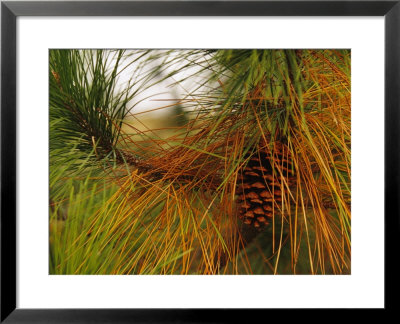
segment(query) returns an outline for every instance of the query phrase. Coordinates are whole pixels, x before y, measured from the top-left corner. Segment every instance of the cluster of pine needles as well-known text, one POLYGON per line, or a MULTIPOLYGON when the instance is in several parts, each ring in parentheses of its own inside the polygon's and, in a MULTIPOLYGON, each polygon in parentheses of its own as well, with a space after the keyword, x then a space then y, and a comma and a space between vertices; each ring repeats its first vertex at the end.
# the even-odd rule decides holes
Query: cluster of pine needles
POLYGON ((350 50, 66 50, 49 51, 50 113, 50 141, 49 274, 349 274, 351 270, 351 189, 351 129, 350 50), (161 130, 147 126, 141 117, 145 114, 135 108, 162 82, 180 90, 177 98, 154 107, 154 111, 162 110, 161 118, 169 119, 161 130), (130 71, 130 78, 122 84, 119 80, 125 71, 130 71))

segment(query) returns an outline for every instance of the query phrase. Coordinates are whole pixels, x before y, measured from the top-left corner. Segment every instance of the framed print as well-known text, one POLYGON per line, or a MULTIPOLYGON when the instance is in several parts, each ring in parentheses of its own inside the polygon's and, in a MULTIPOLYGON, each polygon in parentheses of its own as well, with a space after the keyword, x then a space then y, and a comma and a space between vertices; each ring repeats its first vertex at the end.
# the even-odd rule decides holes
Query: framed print
POLYGON ((398 181, 399 1, 127 1, 123 2, 7 1, 2 2, 1 71, 1 320, 7 322, 42 322, 229 321, 240 313, 266 313, 269 309, 352 308, 392 309, 394 301, 389 297, 397 280, 389 263, 397 252, 395 238, 398 233, 398 181))

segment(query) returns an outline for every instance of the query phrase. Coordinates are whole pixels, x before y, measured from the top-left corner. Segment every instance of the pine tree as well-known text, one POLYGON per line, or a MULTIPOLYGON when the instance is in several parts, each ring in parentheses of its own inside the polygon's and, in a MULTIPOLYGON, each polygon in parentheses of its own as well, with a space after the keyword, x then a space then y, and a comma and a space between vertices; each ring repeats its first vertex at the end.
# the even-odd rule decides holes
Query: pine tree
POLYGON ((52 50, 50 56, 50 175, 51 273, 111 273, 115 274, 158 273, 184 274, 191 273, 350 273, 350 52, 346 50, 216 50, 161 51, 52 50), (156 130, 140 130, 129 123, 129 118, 141 119, 132 112, 132 100, 166 79, 184 89, 182 97, 164 107, 178 112, 166 138, 160 137, 156 130), (124 87, 118 89, 118 78, 121 72, 134 63, 138 66, 124 87), (188 90, 181 83, 192 78, 198 86, 188 90))

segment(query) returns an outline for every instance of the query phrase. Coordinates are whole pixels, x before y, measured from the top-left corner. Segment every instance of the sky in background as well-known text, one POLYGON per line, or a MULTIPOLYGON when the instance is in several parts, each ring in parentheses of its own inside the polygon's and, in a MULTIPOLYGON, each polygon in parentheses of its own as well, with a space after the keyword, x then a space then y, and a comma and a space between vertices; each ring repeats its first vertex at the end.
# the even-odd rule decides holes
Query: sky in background
MULTIPOLYGON (((196 66, 188 68, 169 78, 162 80, 167 75, 182 65, 188 64, 190 62, 180 60, 179 64, 175 63, 171 65, 162 67, 162 72, 154 79, 159 82, 142 92, 132 100, 130 113, 134 114, 141 113, 163 107, 172 104, 180 99, 187 98, 191 98, 190 93, 195 89, 205 76, 205 72, 201 72, 197 76, 182 81, 177 85, 174 83, 198 72, 201 68, 196 66)), ((117 87, 125 87, 128 81, 135 75, 136 76, 141 68, 142 59, 126 67, 127 64, 131 63, 132 57, 128 57, 120 68, 124 70, 120 74, 117 87)), ((166 118, 173 113, 173 109, 169 108, 159 109, 151 113, 139 114, 145 119, 166 118)), ((148 70, 156 67, 162 64, 162 59, 157 59, 144 68, 141 73, 144 73, 148 70)), ((134 53, 134 50, 128 50, 126 54, 134 53)), ((204 87, 200 87, 197 91, 204 91, 204 87)), ((161 52, 158 50, 153 50, 156 52, 161 52)), ((174 55, 169 54, 172 58, 174 55)), ((176 53, 182 52, 178 50, 176 53)), ((113 65, 114 61, 109 65, 113 65)))

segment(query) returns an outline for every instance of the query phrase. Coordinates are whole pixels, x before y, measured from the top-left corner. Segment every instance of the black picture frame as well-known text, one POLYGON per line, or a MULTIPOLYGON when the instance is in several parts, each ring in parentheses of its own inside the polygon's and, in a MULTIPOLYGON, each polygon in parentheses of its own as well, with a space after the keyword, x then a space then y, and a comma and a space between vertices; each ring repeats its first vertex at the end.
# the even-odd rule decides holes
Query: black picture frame
POLYGON ((396 309, 396 300, 393 293, 398 282, 398 276, 392 263, 393 258, 398 258, 398 245, 395 239, 399 237, 399 214, 400 208, 399 182, 400 178, 399 165, 400 146, 399 142, 400 118, 400 0, 391 1, 262 1, 125 1, 121 2, 103 1, 2 1, 1 6, 1 243, 1 322, 10 323, 81 323, 180 322, 184 323, 197 322, 230 322, 251 311, 251 318, 267 316, 267 309, 216 309, 210 310, 178 309, 16 309, 16 166, 17 162, 16 151, 17 136, 16 113, 16 42, 17 38, 16 19, 20 16, 384 16, 385 24, 385 192, 385 310, 396 309))

